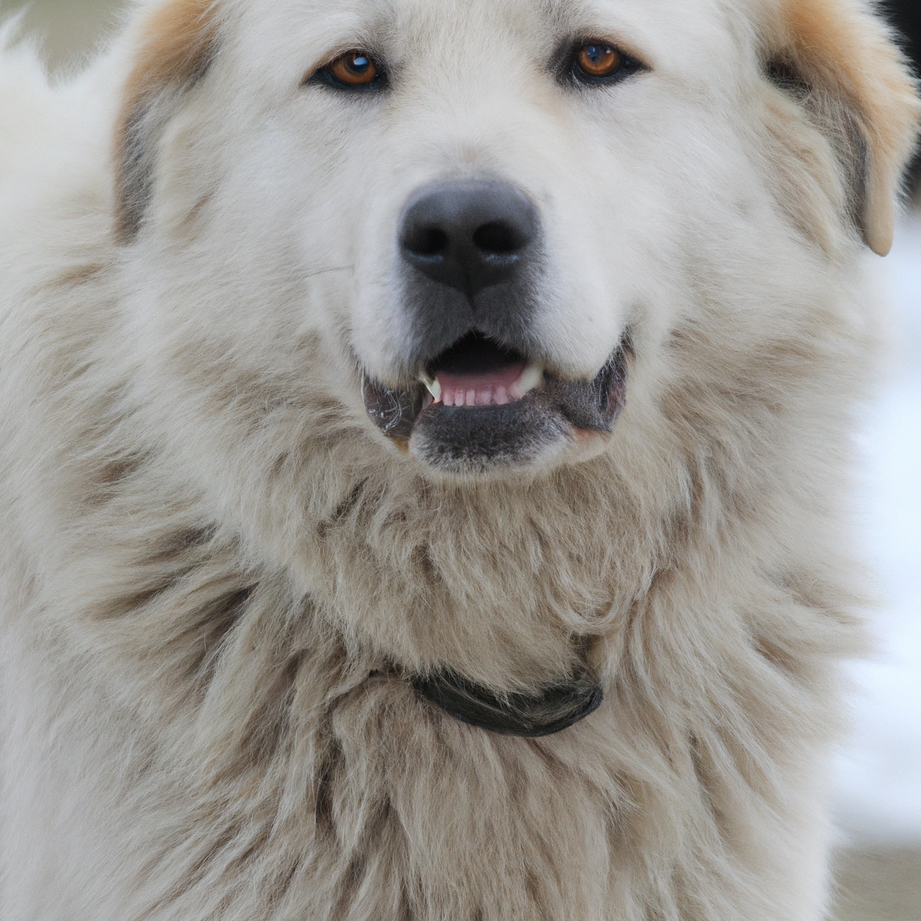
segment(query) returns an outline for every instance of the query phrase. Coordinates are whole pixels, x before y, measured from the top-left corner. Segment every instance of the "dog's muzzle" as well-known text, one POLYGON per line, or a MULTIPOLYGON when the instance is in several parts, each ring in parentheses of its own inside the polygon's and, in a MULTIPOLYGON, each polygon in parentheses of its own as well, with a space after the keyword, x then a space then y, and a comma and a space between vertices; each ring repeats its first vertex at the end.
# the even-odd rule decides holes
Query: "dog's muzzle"
POLYGON ((540 357, 544 351, 533 330, 543 261, 539 213, 529 199, 515 187, 500 181, 470 181, 429 186, 409 200, 400 223, 399 246, 404 278, 404 300, 412 334, 405 366, 416 369, 407 385, 395 388, 365 377, 362 394, 370 418, 386 435, 409 444, 411 452, 431 466, 453 473, 481 473, 496 469, 524 467, 540 461, 555 444, 581 432, 609 433, 625 400, 626 350, 619 346, 592 380, 572 381, 555 374, 540 357))

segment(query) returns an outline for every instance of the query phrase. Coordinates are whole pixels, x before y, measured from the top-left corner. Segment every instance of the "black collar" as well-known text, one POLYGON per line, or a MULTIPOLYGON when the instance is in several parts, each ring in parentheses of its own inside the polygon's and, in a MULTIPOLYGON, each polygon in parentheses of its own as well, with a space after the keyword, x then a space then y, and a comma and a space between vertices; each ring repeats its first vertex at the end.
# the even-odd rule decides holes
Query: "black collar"
POLYGON ((546 686, 533 694, 520 693, 499 694, 447 668, 428 675, 411 677, 412 686, 419 694, 458 720, 498 734, 536 738, 556 733, 571 726, 595 711, 602 702, 603 694, 598 682, 587 670, 579 672, 564 681, 546 686))

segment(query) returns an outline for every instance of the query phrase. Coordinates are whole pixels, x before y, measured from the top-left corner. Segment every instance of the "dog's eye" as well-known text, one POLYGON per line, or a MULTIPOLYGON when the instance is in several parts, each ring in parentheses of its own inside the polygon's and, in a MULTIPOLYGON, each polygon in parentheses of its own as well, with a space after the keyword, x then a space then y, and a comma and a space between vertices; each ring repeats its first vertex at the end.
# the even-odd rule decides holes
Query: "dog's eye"
POLYGON ((383 70, 370 55, 360 50, 351 50, 342 54, 319 71, 317 75, 329 84, 340 88, 353 89, 366 89, 380 84, 384 78, 383 70))
POLYGON ((601 41, 588 41, 575 48, 572 54, 570 68, 570 76, 583 83, 593 84, 613 82, 637 72, 643 66, 640 62, 608 43, 601 41))

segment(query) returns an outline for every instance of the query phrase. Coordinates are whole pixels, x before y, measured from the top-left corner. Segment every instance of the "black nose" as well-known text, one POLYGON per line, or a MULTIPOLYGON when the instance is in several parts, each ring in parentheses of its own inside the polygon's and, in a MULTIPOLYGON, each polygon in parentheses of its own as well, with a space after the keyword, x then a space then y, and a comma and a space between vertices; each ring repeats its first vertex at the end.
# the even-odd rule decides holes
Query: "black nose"
POLYGON ((502 181, 474 181, 430 185, 409 202, 403 215, 399 240, 403 259, 436 282, 460 290, 471 298, 480 290, 509 280, 522 269, 540 228, 536 208, 520 190, 502 181))

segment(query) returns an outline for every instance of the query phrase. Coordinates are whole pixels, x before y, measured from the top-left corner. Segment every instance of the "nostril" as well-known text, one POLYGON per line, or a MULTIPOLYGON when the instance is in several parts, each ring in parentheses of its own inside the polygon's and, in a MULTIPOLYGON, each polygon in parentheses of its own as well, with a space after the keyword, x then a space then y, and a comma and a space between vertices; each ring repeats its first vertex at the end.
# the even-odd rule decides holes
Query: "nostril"
POLYGON ((439 227, 415 227, 404 239, 403 244, 405 249, 414 255, 424 257, 444 256, 450 247, 450 240, 448 234, 439 227))
POLYGON ((527 238, 512 225, 499 221, 493 221, 485 224, 477 228, 473 234, 473 242, 477 249, 487 255, 511 255, 523 249, 527 243, 527 238))

